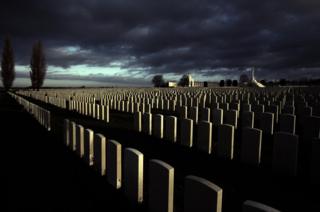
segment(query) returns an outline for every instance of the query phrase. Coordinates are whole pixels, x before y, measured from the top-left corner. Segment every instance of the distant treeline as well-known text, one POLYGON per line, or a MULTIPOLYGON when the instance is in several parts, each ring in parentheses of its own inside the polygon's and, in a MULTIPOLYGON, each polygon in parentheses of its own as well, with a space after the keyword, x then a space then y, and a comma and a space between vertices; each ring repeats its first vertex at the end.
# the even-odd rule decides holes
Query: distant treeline
POLYGON ((315 78, 317 79, 303 79, 293 80, 281 79, 278 81, 271 81, 261 80, 260 82, 265 85, 270 86, 320 86, 320 78, 315 78))

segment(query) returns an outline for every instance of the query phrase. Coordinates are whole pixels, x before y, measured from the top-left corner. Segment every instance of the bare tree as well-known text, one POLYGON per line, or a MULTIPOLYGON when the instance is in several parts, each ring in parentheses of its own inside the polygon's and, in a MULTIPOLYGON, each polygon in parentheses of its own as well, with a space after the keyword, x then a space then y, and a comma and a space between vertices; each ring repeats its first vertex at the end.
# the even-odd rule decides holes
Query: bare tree
POLYGON ((227 79, 226 81, 226 85, 230 87, 232 84, 232 80, 231 79, 227 79))
POLYGON ((35 43, 32 50, 32 55, 30 65, 31 70, 30 72, 30 76, 33 90, 34 89, 40 90, 39 89, 43 84, 45 78, 47 67, 46 65, 46 61, 45 57, 42 43, 39 41, 35 43))
POLYGON ((10 38, 8 37, 6 37, 4 41, 4 45, 3 49, 1 67, 1 73, 3 85, 5 89, 5 90, 9 90, 12 86, 13 82, 15 78, 14 58, 13 50, 11 44, 10 38))
POLYGON ((224 87, 225 85, 225 80, 221 80, 219 84, 220 87, 224 87))
POLYGON ((179 86, 183 86, 184 87, 189 85, 189 77, 186 73, 185 75, 183 75, 180 79, 178 84, 179 86))
POLYGON ((238 80, 233 80, 232 82, 232 86, 237 87, 238 85, 238 80))
POLYGON ((165 82, 162 75, 155 75, 152 79, 152 83, 153 83, 155 87, 160 87, 164 86, 165 82))

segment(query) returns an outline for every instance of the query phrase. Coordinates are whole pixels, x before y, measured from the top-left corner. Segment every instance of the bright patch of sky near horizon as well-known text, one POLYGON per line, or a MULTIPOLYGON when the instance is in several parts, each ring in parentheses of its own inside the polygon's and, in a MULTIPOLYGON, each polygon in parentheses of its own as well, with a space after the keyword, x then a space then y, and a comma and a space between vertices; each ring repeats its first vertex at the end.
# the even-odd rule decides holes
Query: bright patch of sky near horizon
MULTIPOLYGON (((54 66, 50 65, 50 61, 48 61, 49 64, 47 68, 46 80, 44 82, 44 86, 52 87, 69 86, 73 87, 86 86, 98 87, 101 86, 145 86, 147 87, 152 86, 151 81, 154 74, 143 73, 143 68, 132 69, 121 67, 125 62, 118 61, 110 62, 110 66, 93 66, 84 64, 76 65, 72 65, 69 67, 54 66), (131 82, 127 79, 136 79, 136 82, 131 82), (125 82, 120 82, 126 78, 125 82)), ((25 65, 15 65, 15 71, 19 73, 14 82, 13 86, 20 87, 25 87, 32 86, 29 77, 30 67, 25 65)), ((91 54, 90 50, 83 49, 78 46, 67 46, 65 47, 57 47, 51 50, 67 56, 82 54, 91 54)), ((203 76, 195 72, 190 72, 196 80, 203 81, 209 81, 207 80, 216 81, 222 79, 223 76, 219 76, 219 75, 212 77, 203 76)), ((166 81, 178 81, 182 77, 174 73, 163 74, 166 81)))
MULTIPOLYGON (((84 65, 77 65, 66 68, 52 66, 48 66, 46 78, 44 82, 44 86, 51 87, 71 87, 88 86, 92 87, 115 86, 115 87, 120 86, 138 87, 140 86, 147 87, 152 86, 151 81, 153 75, 145 75, 139 72, 134 73, 133 71, 129 71, 128 69, 124 69, 118 66, 104 67, 95 67, 84 65), (130 83, 130 80, 125 82, 121 83, 121 78, 141 79, 136 83, 130 83), (116 82, 114 80, 116 78, 120 80, 116 82), (99 78, 106 79, 103 81, 99 78)), ((29 76, 30 67, 26 66, 17 65, 15 68, 16 72, 19 72, 20 74, 15 80, 13 86, 20 87, 26 87, 31 86, 31 82, 29 76)), ((213 77, 209 77, 200 75, 195 73, 191 73, 195 80, 202 81, 218 81, 225 76, 219 75, 213 77)), ((182 75, 170 74, 163 74, 165 81, 179 81, 182 75)))

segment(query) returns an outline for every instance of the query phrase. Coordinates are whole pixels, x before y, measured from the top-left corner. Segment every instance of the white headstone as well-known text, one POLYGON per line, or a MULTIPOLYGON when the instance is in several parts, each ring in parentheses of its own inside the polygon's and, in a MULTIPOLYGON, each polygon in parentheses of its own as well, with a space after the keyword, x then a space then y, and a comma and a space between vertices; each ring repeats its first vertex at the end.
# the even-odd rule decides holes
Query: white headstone
POLYGON ((283 132, 292 133, 290 134, 295 134, 296 118, 296 116, 295 115, 287 114, 280 114, 279 119, 279 131, 283 132))
POLYGON ((222 212, 222 189, 208 180, 199 177, 193 176, 188 176, 185 178, 184 205, 184 212, 222 212))
POLYGON ((212 110, 217 109, 219 109, 219 103, 218 102, 215 102, 211 103, 211 108, 212 110))
POLYGON ((142 128, 142 116, 141 112, 135 112, 134 115, 134 130, 138 132, 141 132, 142 128))
POLYGON ((141 114, 145 113, 145 104, 143 103, 142 102, 139 106, 140 109, 138 110, 143 113, 141 114))
POLYGON ((70 131, 70 148, 74 151, 76 151, 76 123, 72 121, 71 120, 69 129, 70 131))
POLYGON ((254 112, 244 111, 246 112, 242 112, 241 115, 241 127, 243 128, 247 127, 252 128, 254 127, 254 112))
POLYGON ((188 118, 192 119, 195 124, 198 123, 198 107, 191 107, 190 110, 190 117, 188 118))
POLYGON ((279 107, 276 105, 271 105, 267 107, 266 108, 266 112, 269 112, 274 114, 274 122, 277 123, 278 123, 278 121, 279 107))
POLYGON ((230 106, 229 110, 233 110, 240 111, 240 104, 238 103, 231 103, 230 106))
POLYGON ((240 153, 241 161, 241 162, 247 164, 257 166, 260 164, 261 156, 262 135, 262 130, 257 129, 253 128, 245 128, 242 130, 241 151, 241 155, 240 153))
POLYGON ((286 106, 282 109, 282 113, 294 115, 295 113, 295 107, 293 106, 286 106))
POLYGON ((105 106, 104 105, 100 105, 99 108, 99 119, 104 121, 105 119, 105 106))
POLYGON ((70 142, 70 131, 69 127, 70 129, 70 124, 68 119, 64 119, 64 142, 66 146, 69 146, 70 142))
POLYGON ((104 118, 105 116, 104 121, 106 121, 108 124, 110 119, 109 116, 110 116, 109 113, 109 105, 105 105, 104 108, 105 109, 104 112, 104 118))
POLYGON ((92 116, 92 106, 91 105, 93 104, 89 103, 88 104, 88 115, 91 116, 92 116))
POLYGON ((96 104, 96 106, 95 111, 96 113, 95 116, 96 114, 95 118, 99 120, 100 118, 100 108, 99 104, 96 104))
POLYGON ((211 153, 212 139, 212 122, 202 121, 198 123, 198 134, 197 138, 196 147, 200 150, 209 154, 211 153))
POLYGON ((174 190, 174 168, 168 164, 162 161, 158 160, 149 160, 149 189, 148 195, 149 193, 149 199, 148 203, 149 211, 156 212, 173 212, 174 190))
POLYGON ((228 110, 230 111, 226 111, 225 114, 225 119, 224 123, 227 124, 234 126, 235 129, 237 129, 237 111, 235 110, 228 110))
POLYGON ((145 111, 145 113, 151 113, 151 105, 150 104, 146 104, 145 111))
POLYGON ((82 158, 84 154, 84 129, 82 125, 76 125, 76 150, 79 156, 82 158))
POLYGON ((129 102, 129 113, 134 113, 134 103, 133 102, 129 102))
POLYGON ((142 131, 148 135, 152 135, 152 114, 148 113, 145 113, 142 115, 143 117, 142 123, 143 121, 142 127, 142 131))
POLYGON ((255 121, 260 122, 262 112, 263 114, 264 112, 264 105, 257 104, 253 104, 252 109, 252 110, 255 114, 255 121))
POLYGON ((261 114, 260 123, 260 128, 263 132, 264 133, 269 135, 273 135, 274 123, 274 114, 272 113, 266 112, 261 114))
POLYGON ((294 176, 297 174, 298 151, 298 136, 296 135, 291 134, 283 132, 278 132, 274 134, 273 156, 272 161, 272 167, 273 171, 279 174, 294 176))
POLYGON ((201 108, 201 116, 200 120, 203 121, 211 122, 210 121, 210 108, 201 108))
POLYGON ((91 109, 92 107, 91 113, 91 115, 94 119, 96 116, 96 108, 95 104, 91 104, 91 109))
POLYGON ((157 114, 153 116, 153 122, 152 126, 153 128, 153 132, 152 134, 157 138, 162 139, 163 137, 163 133, 164 119, 162 114, 157 114))
POLYGON ((121 145, 119 142, 112 140, 108 140, 107 145, 107 179, 110 184, 117 189, 119 189, 121 186, 121 177, 122 162, 121 160, 122 156, 121 149, 121 145))
POLYGON ((222 124, 223 124, 223 110, 221 109, 213 109, 213 116, 212 121, 213 125, 218 126, 222 124))
POLYGON ((191 119, 182 119, 181 122, 180 139, 181 145, 189 147, 192 147, 193 143, 193 120, 191 119))
POLYGON ((140 109, 139 103, 134 103, 134 113, 138 112, 142 112, 138 109, 140 109))
POLYGON ((224 111, 228 111, 229 109, 229 103, 221 103, 220 105, 220 109, 222 109, 224 111))
POLYGON ((241 107, 241 111, 244 112, 251 112, 251 104, 243 104, 241 107))
POLYGON ((123 183, 123 188, 124 192, 132 202, 137 202, 141 203, 143 200, 143 181, 144 177, 143 172, 143 162, 144 158, 142 153, 135 149, 130 148, 126 148, 124 152, 124 156, 123 183))
POLYGON ((104 175, 106 174, 106 147, 107 149, 106 142, 106 138, 101 134, 95 134, 94 139, 94 165, 97 170, 98 170, 99 174, 103 176, 104 175))
POLYGON ((187 106, 182 106, 180 109, 180 118, 182 119, 186 119, 187 117, 187 113, 188 115, 187 110, 187 106))
POLYGON ((165 139, 172 142, 176 142, 177 138, 177 117, 171 116, 166 116, 165 119, 165 139))
POLYGON ((225 159, 231 160, 233 159, 234 145, 234 126, 225 124, 218 126, 218 141, 216 145, 216 153, 218 157, 225 159))
POLYGON ((84 159, 87 163, 89 166, 93 165, 94 161, 94 132, 90 129, 85 129, 84 134, 84 159))

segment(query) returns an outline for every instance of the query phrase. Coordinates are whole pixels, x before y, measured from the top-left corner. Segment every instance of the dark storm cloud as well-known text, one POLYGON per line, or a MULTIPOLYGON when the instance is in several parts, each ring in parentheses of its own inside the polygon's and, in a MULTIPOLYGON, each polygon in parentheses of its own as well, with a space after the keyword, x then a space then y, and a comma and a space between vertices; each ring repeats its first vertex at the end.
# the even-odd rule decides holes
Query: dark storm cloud
POLYGON ((219 0, 176 1, 172 0, 155 1, 147 0, 118 0, 104 1, 92 0, 38 1, 34 0, 24 1, 11 0, 1 4, 0 11, 0 36, 10 34, 15 44, 16 60, 21 65, 28 63, 32 44, 36 39, 41 39, 45 43, 49 65, 68 67, 72 65, 85 64, 93 66, 108 66, 115 61, 121 62, 121 66, 129 69, 142 68, 149 74, 158 73, 172 73, 197 72, 205 76, 237 74, 248 67, 255 66, 259 68, 258 75, 274 78, 287 75, 291 78, 308 75, 319 78, 320 20, 320 2, 316 0, 272 0, 268 1, 236 0, 223 1, 219 0))

